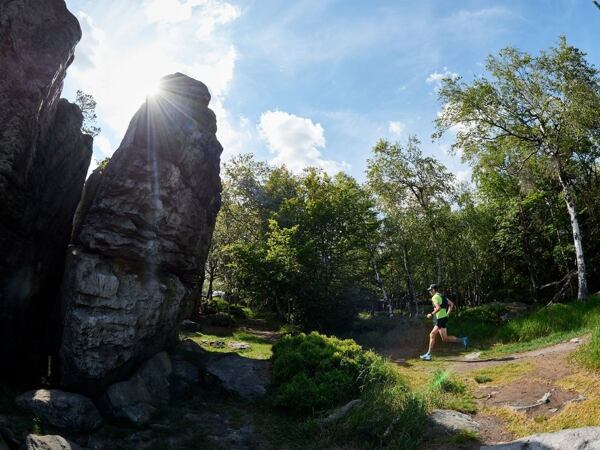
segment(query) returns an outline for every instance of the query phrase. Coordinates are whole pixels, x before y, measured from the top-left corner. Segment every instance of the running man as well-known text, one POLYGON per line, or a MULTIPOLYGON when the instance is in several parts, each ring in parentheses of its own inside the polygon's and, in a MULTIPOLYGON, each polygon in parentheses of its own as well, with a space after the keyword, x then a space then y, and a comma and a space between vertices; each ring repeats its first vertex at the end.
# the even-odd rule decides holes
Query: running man
POLYGON ((438 291, 438 286, 435 284, 431 284, 427 291, 432 295, 432 301, 434 308, 433 312, 427 315, 427 318, 434 317, 434 326, 429 336, 429 347, 427 353, 420 356, 420 358, 429 362, 432 358, 431 353, 435 345, 437 333, 439 333, 444 342, 451 342, 462 343, 465 349, 468 347, 468 337, 464 337, 458 338, 454 336, 448 336, 447 331, 447 325, 448 317, 454 308, 454 303, 440 294, 438 291))

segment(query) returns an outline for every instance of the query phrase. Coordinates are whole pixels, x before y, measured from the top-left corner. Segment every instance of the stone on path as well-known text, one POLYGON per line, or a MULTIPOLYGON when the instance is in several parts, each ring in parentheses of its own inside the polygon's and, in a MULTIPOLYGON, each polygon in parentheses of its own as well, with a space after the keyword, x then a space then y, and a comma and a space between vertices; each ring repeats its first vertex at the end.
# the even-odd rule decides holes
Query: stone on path
POLYGON ((563 430, 553 433, 548 433, 538 434, 516 440, 508 443, 504 443, 482 446, 480 450, 582 450, 600 450, 600 427, 584 427, 586 428, 568 429, 563 430))
POLYGON ((228 342, 227 345, 230 348, 234 350, 247 350, 251 348, 252 347, 248 344, 244 342, 237 342, 233 341, 235 342, 228 342))
POLYGON ((39 435, 29 434, 26 439, 25 444, 21 446, 21 450, 81 450, 81 447, 76 444, 71 442, 60 436, 56 435, 39 435))
POLYGON ((480 360, 481 352, 473 352, 464 356, 464 359, 468 361, 480 360))
POLYGON ((247 400, 251 400, 264 395, 271 381, 270 374, 270 361, 251 359, 242 357, 236 354, 229 354, 209 360, 205 368, 206 372, 217 380, 223 389, 234 393, 247 400))
POLYGON ((22 409, 40 418, 42 422, 52 425, 56 427, 81 432, 91 432, 96 430, 102 426, 103 421, 98 410, 92 401, 88 398, 82 395, 56 390, 48 390, 42 389, 35 391, 29 391, 19 395, 16 399, 17 405, 22 409))
POLYGON ((472 419, 472 417, 466 414, 457 411, 436 409, 431 412, 430 419, 436 429, 440 432, 448 434, 453 434, 465 430, 474 432, 478 431, 480 427, 479 423, 472 419))

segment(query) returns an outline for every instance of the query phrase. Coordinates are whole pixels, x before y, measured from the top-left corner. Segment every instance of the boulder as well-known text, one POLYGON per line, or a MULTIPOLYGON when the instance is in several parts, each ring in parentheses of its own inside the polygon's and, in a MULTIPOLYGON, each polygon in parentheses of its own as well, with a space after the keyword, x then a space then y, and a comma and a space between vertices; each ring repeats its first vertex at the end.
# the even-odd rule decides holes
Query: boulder
POLYGON ((37 435, 31 434, 27 436, 25 444, 21 446, 21 450, 81 450, 81 447, 76 444, 69 441, 58 435, 37 435))
POLYGON ((187 319, 181 322, 181 329, 185 331, 192 332, 200 332, 201 330, 201 325, 196 322, 187 319))
POLYGON ((62 383, 69 388, 90 393, 98 393, 111 383, 127 378, 140 362, 159 352, 176 340, 178 324, 190 313, 189 307, 198 294, 205 263, 220 202, 219 164, 222 148, 216 138, 216 121, 214 113, 207 107, 211 96, 203 83, 178 73, 163 78, 160 92, 146 101, 132 119, 123 141, 106 166, 97 169, 88 180, 74 223, 72 245, 68 254, 61 294, 64 308, 64 328, 61 351, 62 383))
POLYGON ((180 381, 182 381, 190 385, 198 384, 200 380, 200 376, 199 369, 193 364, 187 361, 181 360, 173 361, 173 375, 180 381))
POLYGON ((436 434, 454 434, 463 430, 477 432, 480 427, 479 423, 473 420, 469 415, 452 410, 435 409, 431 413, 430 420, 437 431, 436 434))
POLYGON ((82 34, 77 19, 67 10, 64 0, 0 0, 0 142, 0 374, 22 382, 25 376, 37 381, 48 364, 48 355, 52 355, 58 347, 58 292, 62 277, 66 249, 69 241, 73 219, 92 154, 92 137, 81 133, 82 114, 78 107, 60 98, 65 73, 73 59, 74 49, 82 34))
POLYGON ((218 382, 223 389, 238 395, 244 399, 251 400, 264 395, 271 381, 270 372, 270 361, 251 359, 242 357, 236 354, 227 354, 227 355, 209 360, 205 368, 206 372, 218 382))
POLYGON ((17 405, 22 409, 40 418, 42 422, 52 425, 56 427, 81 432, 91 432, 96 430, 102 426, 102 419, 99 412, 94 404, 90 399, 82 395, 56 390, 48 390, 42 389, 35 391, 29 391, 19 395, 16 399, 17 405))
POLYGON ((534 435, 506 443, 482 446, 480 450, 562 450, 566 449, 577 450, 600 450, 600 427, 583 427, 585 428, 567 429, 552 433, 544 433, 534 435))
POLYGON ((139 371, 137 376, 143 380, 152 398, 152 403, 157 404, 167 404, 170 400, 170 383, 169 379, 172 372, 172 366, 170 358, 166 352, 160 352, 145 363, 139 371))

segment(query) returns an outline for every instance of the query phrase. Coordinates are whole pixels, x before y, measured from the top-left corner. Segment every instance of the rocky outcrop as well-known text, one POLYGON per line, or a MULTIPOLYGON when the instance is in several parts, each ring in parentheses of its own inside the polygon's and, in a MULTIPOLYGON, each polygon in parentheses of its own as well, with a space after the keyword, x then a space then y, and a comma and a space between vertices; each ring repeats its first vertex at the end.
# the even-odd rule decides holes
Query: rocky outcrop
POLYGON ((583 427, 585 428, 567 429, 556 432, 538 434, 516 440, 509 443, 505 443, 482 446, 480 450, 562 450, 566 449, 581 450, 600 450, 600 427, 583 427))
POLYGON ((81 432, 91 432, 96 430, 102 426, 102 419, 99 412, 92 401, 86 397, 78 394, 65 392, 58 390, 49 390, 41 389, 36 391, 29 391, 19 395, 16 399, 16 404, 22 409, 30 413, 45 423, 60 428, 81 432))
POLYGON ((73 60, 74 48, 82 35, 77 19, 67 10, 64 0, 0 0, 0 375, 23 379, 23 374, 39 375, 42 367, 47 367, 47 357, 58 343, 52 339, 56 320, 52 320, 63 269, 65 251, 68 243, 74 212, 80 197, 92 151, 92 138, 81 133, 82 115, 78 107, 59 98, 67 68, 73 60))
POLYGON ((217 140, 215 115, 208 107, 210 96, 205 85, 182 74, 174 74, 163 79, 160 93, 148 99, 135 115, 121 144, 105 168, 99 168, 89 179, 74 223, 73 244, 67 257, 62 293, 65 324, 61 349, 62 379, 66 387, 91 393, 100 392, 105 386, 129 376, 137 364, 157 353, 175 339, 177 326, 189 301, 197 295, 220 201, 219 159, 222 148, 217 140))

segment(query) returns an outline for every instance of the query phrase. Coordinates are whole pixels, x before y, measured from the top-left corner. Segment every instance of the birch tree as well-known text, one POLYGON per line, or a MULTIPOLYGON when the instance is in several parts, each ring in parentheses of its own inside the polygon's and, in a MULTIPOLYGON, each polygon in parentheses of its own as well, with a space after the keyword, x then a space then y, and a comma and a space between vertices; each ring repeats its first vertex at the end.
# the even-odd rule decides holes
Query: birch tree
POLYGON ((531 161, 542 165, 554 176, 570 218, 578 280, 578 299, 582 300, 588 297, 587 276, 577 200, 577 167, 581 161, 589 160, 591 155, 597 154, 600 140, 600 82, 598 70, 585 59, 585 54, 561 38, 558 46, 534 56, 510 47, 504 49, 496 56, 489 56, 486 66, 488 77, 479 77, 468 83, 458 79, 445 79, 438 94, 444 106, 436 122, 437 130, 433 137, 439 137, 451 128, 456 134, 454 150, 462 152, 464 159, 472 163, 477 173, 492 170, 518 175, 531 161))

